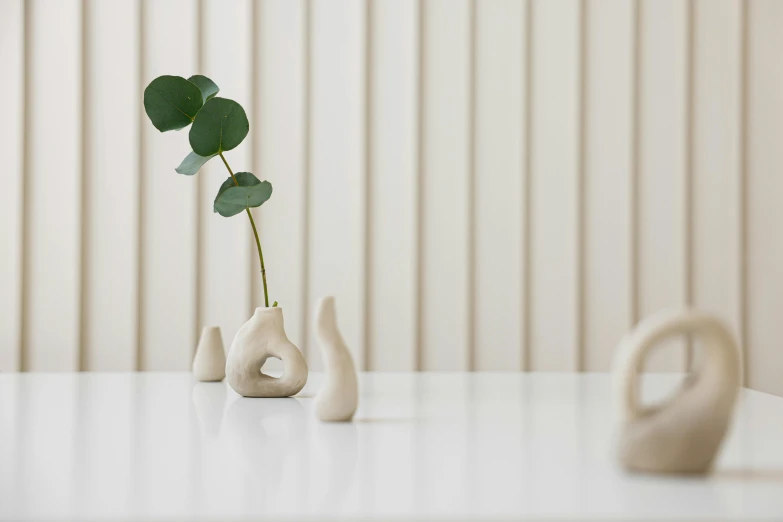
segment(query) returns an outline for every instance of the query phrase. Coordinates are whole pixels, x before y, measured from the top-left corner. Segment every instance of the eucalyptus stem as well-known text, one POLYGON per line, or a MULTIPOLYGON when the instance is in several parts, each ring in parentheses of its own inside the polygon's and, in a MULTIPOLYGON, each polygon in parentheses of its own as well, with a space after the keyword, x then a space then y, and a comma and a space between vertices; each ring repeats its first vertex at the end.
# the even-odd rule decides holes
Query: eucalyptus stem
MULTIPOLYGON (((256 226, 250 210, 246 206, 245 210, 249 219, 254 235, 257 248, 261 271, 264 293, 264 297, 265 307, 269 307, 268 290, 263 255, 261 246, 256 226)), ((219 155, 228 171, 236 186, 240 185, 239 184, 233 172, 222 153, 223 152, 219 152, 219 155)))

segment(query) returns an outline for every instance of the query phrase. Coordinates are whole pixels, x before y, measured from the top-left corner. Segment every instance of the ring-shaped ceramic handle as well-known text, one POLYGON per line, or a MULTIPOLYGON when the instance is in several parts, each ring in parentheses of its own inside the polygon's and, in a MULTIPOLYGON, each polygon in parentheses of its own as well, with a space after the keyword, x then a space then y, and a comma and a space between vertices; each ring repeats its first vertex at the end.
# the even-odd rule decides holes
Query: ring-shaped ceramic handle
POLYGON ((629 421, 639 416, 641 410, 638 401, 638 377, 644 360, 649 351, 665 339, 677 334, 691 333, 705 337, 707 364, 711 363, 710 359, 721 355, 736 359, 738 355, 737 348, 732 336, 722 322, 713 316, 691 309, 676 309, 663 311, 642 320, 620 343, 615 360, 614 377, 615 397, 619 398, 620 415, 629 421))

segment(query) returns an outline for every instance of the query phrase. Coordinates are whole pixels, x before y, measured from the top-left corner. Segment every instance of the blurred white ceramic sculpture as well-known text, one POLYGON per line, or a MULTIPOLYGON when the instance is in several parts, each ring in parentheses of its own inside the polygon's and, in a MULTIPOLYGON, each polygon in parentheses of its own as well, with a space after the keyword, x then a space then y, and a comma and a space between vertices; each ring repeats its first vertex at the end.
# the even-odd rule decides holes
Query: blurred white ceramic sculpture
POLYGON ((212 382, 224 380, 225 375, 225 369, 226 359, 220 327, 205 327, 202 331, 193 361, 192 367, 192 371, 196 379, 203 382, 212 382))
POLYGON ((315 414, 322 421, 350 421, 355 413, 358 403, 358 387, 357 376, 352 357, 341 335, 337 325, 334 297, 326 297, 321 300, 317 309, 315 326, 325 366, 326 374, 325 382, 315 398, 315 414))
POLYGON ((734 339, 723 323, 714 317, 694 310, 685 309, 661 312, 643 320, 621 342, 616 355, 614 372, 616 397, 619 403, 621 420, 620 459, 625 468, 634 471, 668 473, 703 473, 709 470, 719 450, 730 423, 740 382, 740 355, 734 339), (643 407, 638 404, 638 375, 645 357, 650 350, 667 337, 688 332, 703 340, 704 356, 702 366, 683 383, 682 388, 670 399, 659 405, 643 407))
POLYGON ((225 368, 227 379, 231 388, 239 394, 246 397, 287 397, 297 393, 305 386, 308 376, 308 367, 299 349, 288 339, 284 329, 283 313, 280 307, 258 307, 252 317, 238 331, 229 350, 225 368), (277 378, 262 373, 261 368, 269 357, 279 358, 284 364, 283 375, 277 378))

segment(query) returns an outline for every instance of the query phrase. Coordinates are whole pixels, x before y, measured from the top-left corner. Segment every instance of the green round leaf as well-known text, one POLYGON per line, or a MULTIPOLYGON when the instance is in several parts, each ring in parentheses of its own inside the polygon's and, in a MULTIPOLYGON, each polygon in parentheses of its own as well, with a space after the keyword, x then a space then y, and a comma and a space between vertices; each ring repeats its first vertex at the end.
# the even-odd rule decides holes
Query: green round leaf
POLYGON ((225 217, 230 217, 239 213, 246 209, 260 206, 270 198, 272 193, 272 185, 267 181, 260 181, 253 174, 246 172, 235 173, 238 186, 231 177, 227 178, 220 188, 214 202, 214 211, 225 217))
POLYGON ((200 156, 194 152, 191 152, 181 163, 175 170, 177 173, 187 175, 195 175, 205 163, 215 156, 215 155, 204 157, 200 156))
POLYGON ((249 123, 244 109, 235 101, 228 99, 216 97, 208 101, 198 113, 189 134, 190 145, 194 152, 202 156, 208 156, 233 149, 240 144, 249 132, 249 123))
POLYGON ((155 127, 162 132, 184 128, 192 122, 203 105, 202 94, 197 86, 181 77, 175 76, 160 76, 152 81, 144 91, 144 105, 146 113, 155 127))
POLYGON ((202 93, 203 103, 205 103, 216 95, 219 91, 218 86, 210 79, 202 75, 194 75, 187 79, 196 85, 202 93))

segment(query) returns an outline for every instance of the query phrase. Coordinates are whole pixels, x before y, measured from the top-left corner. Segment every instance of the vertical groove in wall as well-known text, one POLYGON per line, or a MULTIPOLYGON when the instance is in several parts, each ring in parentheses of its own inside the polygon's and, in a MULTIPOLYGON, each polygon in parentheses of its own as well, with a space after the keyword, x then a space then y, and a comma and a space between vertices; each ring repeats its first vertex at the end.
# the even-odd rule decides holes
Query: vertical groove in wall
MULTIPOLYGON (((260 0, 252 0, 250 4, 251 28, 250 40, 251 44, 250 57, 250 94, 251 106, 250 111, 256 121, 255 125, 251 124, 252 132, 251 141, 252 145, 249 152, 249 162, 254 173, 261 179, 265 179, 267 175, 264 171, 262 153, 264 147, 262 146, 263 136, 268 127, 264 122, 266 116, 263 111, 265 94, 263 82, 257 78, 265 74, 264 47, 265 43, 261 36, 263 32, 264 8, 265 2, 260 0)), ((259 262, 258 251, 251 231, 247 238, 251 246, 247 250, 247 268, 249 272, 248 279, 250 290, 247 294, 247 304, 249 317, 254 314, 256 306, 255 294, 263 285, 263 280, 258 280, 258 276, 264 276, 256 266, 259 262)), ((261 231, 263 218, 258 209, 254 213, 251 208, 251 213, 255 221, 257 229, 261 231)), ((304 355, 304 346, 300 345, 300 349, 304 355)), ((263 231, 258 233, 263 237, 263 231)))
MULTIPOLYGON (((200 203, 205 190, 206 176, 197 176, 195 194, 195 221, 195 252, 194 261, 196 265, 194 272, 194 300, 192 312, 195 318, 193 326, 195 328, 194 337, 196 341, 191 348, 191 356, 195 358, 195 352, 200 334, 199 326, 201 322, 203 309, 202 304, 203 291, 201 283, 205 270, 203 261, 202 251, 204 244, 202 235, 204 232, 203 221, 200 210, 200 203)), ((205 9, 205 0, 196 0, 195 54, 196 54, 195 74, 204 74, 204 41, 205 33, 204 29, 205 9)))
POLYGON ((579 43, 578 56, 578 82, 577 91, 578 95, 577 110, 578 142, 577 146, 576 187, 576 242, 577 262, 576 271, 576 309, 575 314, 576 320, 575 345, 575 371, 580 372, 584 371, 585 347, 585 242, 586 228, 585 224, 586 210, 586 181, 585 177, 586 153, 586 119, 587 115, 586 96, 588 43, 587 30, 587 0, 580 0, 579 4, 578 27, 579 34, 577 39, 579 43))
POLYGON ((93 168, 88 158, 88 118, 91 114, 86 102, 89 97, 89 54, 88 50, 90 45, 89 34, 90 15, 88 11, 90 4, 89 0, 81 0, 81 7, 81 80, 81 94, 80 98, 81 108, 80 137, 80 189, 81 199, 79 223, 80 233, 79 262, 79 282, 77 286, 79 293, 77 297, 79 303, 77 341, 77 371, 83 371, 87 368, 88 356, 86 352, 87 312, 89 280, 87 276, 90 272, 89 259, 87 255, 89 243, 87 220, 91 218, 88 210, 91 193, 88 172, 92 172, 93 168))
POLYGON ((740 0, 740 47, 739 57, 740 61, 739 116, 739 171, 738 197, 739 215, 739 285, 739 339, 742 365, 741 384, 746 387, 749 382, 749 366, 748 358, 750 354, 747 320, 748 286, 747 268, 748 260, 748 229, 747 206, 748 161, 747 148, 748 118, 748 93, 749 25, 749 0, 740 0))
POLYGON ((20 138, 16 152, 19 158, 17 169, 14 173, 19 183, 17 190, 13 197, 18 198, 19 206, 16 210, 17 228, 18 236, 14 245, 10 245, 11 252, 15 257, 17 269, 18 285, 13 296, 17 307, 17 314, 14 318, 15 325, 8 325, 16 329, 17 336, 13 341, 13 345, 8 346, 9 356, 13 359, 6 370, 11 371, 21 371, 22 340, 24 301, 24 287, 23 287, 25 268, 24 248, 25 226, 24 214, 25 210, 26 162, 25 158, 26 142, 26 73, 27 68, 26 63, 27 50, 26 39, 26 9, 25 2, 20 3, 21 10, 19 19, 21 35, 18 41, 20 45, 19 51, 21 59, 17 70, 19 74, 18 83, 18 100, 20 110, 17 114, 15 122, 16 130, 20 138))
POLYGON ((89 42, 86 34, 87 10, 87 0, 81 0, 80 6, 81 10, 80 22, 82 26, 81 31, 80 51, 81 69, 78 76, 81 83, 80 87, 79 108, 81 119, 79 123, 79 147, 77 181, 80 185, 77 195, 82 200, 76 203, 79 210, 77 230, 79 230, 78 235, 77 256, 79 281, 77 281, 76 288, 77 311, 76 354, 75 368, 79 371, 85 370, 84 364, 86 355, 84 346, 86 315, 84 299, 85 293, 85 268, 86 250, 85 246, 86 232, 86 196, 86 178, 85 174, 87 143, 87 127, 86 118, 88 113, 85 102, 87 85, 87 46, 89 42))
POLYGON ((476 287, 476 200, 475 196, 476 182, 476 78, 477 18, 476 0, 470 0, 468 18, 470 26, 468 33, 469 42, 468 65, 468 155, 467 162, 468 176, 467 213, 467 247, 468 251, 467 270, 468 283, 467 300, 467 370, 472 372, 475 368, 476 352, 476 324, 477 320, 475 303, 477 294, 476 287))
MULTIPOLYGON (((144 370, 144 361, 142 345, 144 322, 142 313, 143 299, 144 264, 143 223, 143 211, 144 175, 143 176, 145 150, 144 141, 144 109, 141 103, 138 115, 138 170, 136 239, 137 266, 136 319, 137 324, 136 333, 136 356, 135 371, 144 370)), ((145 11, 145 0, 138 0, 138 63, 137 68, 139 92, 143 92, 144 87, 145 41, 144 21, 145 11)))
POLYGON ((639 212, 640 193, 639 181, 640 173, 640 126, 641 112, 640 108, 641 92, 641 33, 642 29, 641 0, 634 0, 632 11, 632 42, 633 47, 632 56, 632 73, 631 144, 631 161, 629 205, 629 213, 630 223, 629 230, 630 268, 629 301, 631 308, 629 329, 639 321, 640 297, 640 271, 639 212))
POLYGON ((309 332, 311 327, 309 309, 309 267, 311 259, 310 254, 310 225, 309 216, 311 205, 311 163, 310 159, 312 139, 311 119, 312 111, 312 43, 311 33, 312 27, 312 0, 304 0, 303 26, 303 77, 304 81, 303 90, 304 103, 303 112, 303 146, 302 150, 303 158, 303 214, 302 218, 303 234, 303 243, 302 248, 304 261, 302 268, 301 313, 303 327, 301 349, 307 359, 309 351, 309 332))
POLYGON ((372 369, 371 331, 373 327, 372 314, 372 247, 371 226, 374 215, 372 211, 372 158, 373 150, 371 134, 372 130, 372 113, 373 93, 372 70, 373 36, 373 0, 365 0, 364 62, 363 90, 364 94, 364 124, 363 142, 364 150, 363 167, 365 184, 363 193, 364 227, 363 233, 364 245, 364 253, 363 257, 364 273, 363 296, 364 303, 363 338, 364 370, 372 369))
MULTIPOLYGON (((686 43, 685 106, 684 122, 685 130, 684 134, 686 142, 684 149, 684 194, 683 198, 685 222, 684 244, 685 282, 685 306, 692 306, 694 302, 694 250, 693 243, 695 231, 693 210, 694 204, 693 181, 694 105, 695 46, 695 17, 696 13, 695 0, 687 0, 685 17, 686 32, 685 45, 686 43)), ((687 372, 692 370, 694 355, 694 340, 692 335, 688 335, 686 339, 684 369, 687 372)))
POLYGON ((364 111, 362 124, 363 130, 360 137, 363 157, 360 163, 363 168, 360 174, 364 185, 361 192, 363 197, 360 202, 363 227, 361 234, 363 244, 361 265, 363 269, 361 285, 361 300, 359 309, 363 315, 360 319, 361 330, 359 337, 363 343, 362 351, 363 353, 361 370, 366 371, 370 369, 369 357, 371 357, 371 338, 369 329, 371 321, 370 309, 371 305, 371 245, 370 241, 372 212, 370 208, 372 181, 371 171, 372 165, 372 92, 373 14, 373 0, 365 0, 363 47, 363 86, 362 90, 364 111))
MULTIPOLYGON (((260 147, 254 145, 260 143, 259 136, 263 129, 259 115, 261 111, 261 97, 258 79, 258 71, 262 71, 260 44, 260 26, 258 19, 263 13, 262 4, 254 0, 250 2, 249 12, 251 29, 250 34, 250 100, 251 105, 250 112, 258 120, 253 127, 253 136, 251 140, 252 145, 249 151, 249 163, 253 172, 258 176, 262 176, 261 167, 261 156, 259 151, 260 147)), ((251 290, 246 293, 247 300, 246 307, 249 318, 254 314, 254 302, 253 295, 256 287, 254 283, 255 265, 255 253, 254 245, 247 249, 248 259, 247 268, 249 272, 248 279, 251 290)), ((248 237, 247 241, 253 241, 248 237)))
POLYGON ((523 271, 521 279, 522 283, 522 321, 521 371, 530 371, 531 356, 530 351, 530 311, 531 297, 530 293, 531 269, 530 239, 531 235, 531 140, 532 120, 531 116, 532 100, 532 87, 533 83, 531 79, 532 66, 533 24, 532 20, 534 0, 527 0, 525 12, 525 34, 523 40, 525 47, 523 54, 524 60, 523 68, 524 74, 524 100, 522 106, 522 126, 524 134, 522 169, 523 210, 522 215, 522 245, 523 271))
POLYGON ((422 350, 423 342, 423 293, 422 289, 423 255, 423 217, 424 185, 423 181, 424 149, 424 92, 425 23, 425 0, 418 0, 417 5, 418 16, 417 29, 418 46, 417 50, 416 103, 416 138, 416 183, 415 220, 416 224, 415 253, 415 304, 416 309, 415 320, 415 338, 414 371, 421 371, 423 358, 422 350))
POLYGON ((19 301, 20 305, 20 312, 19 316, 20 324, 19 351, 18 366, 20 371, 27 371, 28 364, 27 357, 27 293, 30 276, 26 261, 29 257, 29 243, 27 230, 29 202, 28 176, 30 152, 30 112, 29 108, 30 92, 30 85, 31 29, 31 12, 30 2, 26 1, 23 4, 23 84, 22 91, 23 95, 22 134, 22 170, 21 249, 21 258, 22 262, 20 266, 22 283, 19 301))
MULTIPOLYGON (((264 71, 264 41, 261 37, 264 17, 264 2, 253 0, 250 4, 250 14, 253 18, 250 23, 250 41, 252 48, 250 52, 250 98, 252 105, 251 110, 255 115, 262 114, 264 94, 263 84, 258 78, 264 71)), ((252 235, 247 236, 251 246, 247 249, 248 261, 247 266, 250 273, 248 279, 250 286, 250 290, 247 294, 247 301, 248 317, 252 316, 255 311, 255 302, 254 292, 257 287, 254 283, 256 271, 255 267, 258 262, 258 254, 252 235)), ((262 170, 261 146, 252 146, 250 152, 250 164, 255 172, 260 176, 267 177, 262 170)), ((261 143, 261 136, 266 128, 259 120, 254 127, 255 136, 251 143, 261 143)), ((307 308, 307 303, 300 299, 300 305, 303 309, 307 308)), ((299 338, 304 340, 304 331, 299 331, 299 338)))

